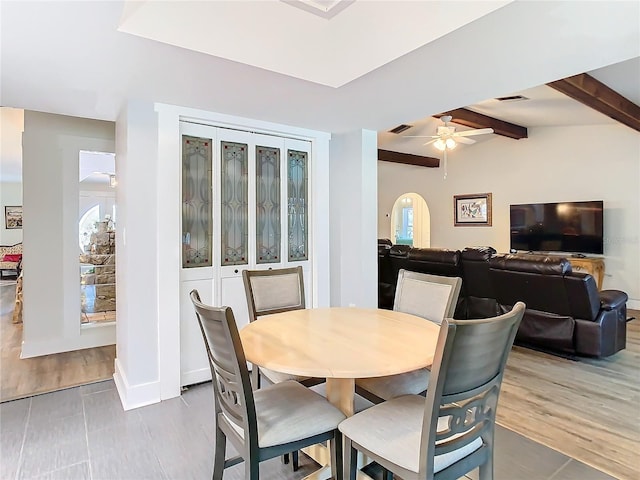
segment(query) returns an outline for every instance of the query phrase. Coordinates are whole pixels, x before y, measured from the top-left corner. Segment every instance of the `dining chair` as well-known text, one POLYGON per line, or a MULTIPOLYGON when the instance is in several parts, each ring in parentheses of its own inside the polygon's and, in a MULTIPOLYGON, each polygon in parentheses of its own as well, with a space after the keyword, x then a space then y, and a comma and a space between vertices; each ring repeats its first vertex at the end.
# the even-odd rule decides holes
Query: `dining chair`
POLYGON ((525 309, 523 302, 518 302, 510 312, 497 317, 475 320, 443 320, 437 343, 429 388, 425 397, 418 395, 401 396, 374 406, 343 421, 338 427, 344 436, 346 449, 345 476, 355 480, 357 451, 361 452, 389 471, 405 480, 452 480, 457 479, 479 467, 479 480, 493 480, 494 435, 496 410, 506 362, 525 309))
MULTIPOLYGON (((249 321, 254 321, 261 316, 305 308, 305 300, 303 274, 301 266, 289 268, 262 270, 246 270, 242 272, 249 313, 249 321)), ((307 377, 292 375, 260 367, 253 366, 252 371, 253 385, 259 389, 261 381, 259 377, 264 376, 272 383, 277 383, 288 380, 294 380, 308 387, 325 382, 324 378, 307 377)))
POLYGON ((259 480, 259 462, 315 444, 330 440, 332 473, 335 478, 341 480, 343 475, 342 456, 342 439, 336 425, 347 417, 320 395, 294 381, 286 381, 256 390, 252 388, 245 355, 231 308, 209 306, 202 303, 198 291, 193 289, 190 294, 205 344, 213 381, 215 418, 215 451, 212 480, 222 480, 224 469, 245 461, 245 479, 250 480, 259 480), (237 457, 226 459, 225 455, 227 439, 239 453, 237 457))
MULTIPOLYGON (((398 272, 398 277, 393 310, 411 314, 439 324, 446 318, 453 317, 460 292, 462 280, 458 277, 449 277, 415 272, 402 269, 398 272)), ((375 404, 399 396, 410 394, 424 394, 428 386, 430 373, 428 368, 421 369, 401 374, 382 377, 356 379, 356 392, 375 404)))

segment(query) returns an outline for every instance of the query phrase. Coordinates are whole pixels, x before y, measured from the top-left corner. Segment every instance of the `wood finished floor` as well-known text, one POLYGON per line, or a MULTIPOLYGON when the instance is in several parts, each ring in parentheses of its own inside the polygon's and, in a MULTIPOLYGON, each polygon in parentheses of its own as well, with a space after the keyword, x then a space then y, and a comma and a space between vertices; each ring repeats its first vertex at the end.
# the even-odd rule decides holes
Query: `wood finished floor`
POLYGON ((509 357, 497 413, 497 423, 619 479, 640 480, 640 311, 629 310, 628 315, 637 318, 627 323, 627 349, 605 359, 567 359, 515 346, 509 357))
POLYGON ((114 371, 115 346, 98 347, 27 359, 20 359, 22 336, 22 324, 12 324, 13 303, 15 296, 15 285, 1 285, 0 290, 0 337, 1 341, 0 358, 0 403, 27 396, 100 381, 112 378, 114 371))

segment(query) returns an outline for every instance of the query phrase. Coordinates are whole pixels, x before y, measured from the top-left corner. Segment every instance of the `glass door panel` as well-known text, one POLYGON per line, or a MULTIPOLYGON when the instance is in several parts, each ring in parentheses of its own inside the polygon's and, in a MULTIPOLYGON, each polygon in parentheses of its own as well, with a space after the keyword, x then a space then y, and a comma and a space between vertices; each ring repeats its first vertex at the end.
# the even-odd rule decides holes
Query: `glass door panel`
POLYGON ((221 145, 221 254, 221 266, 240 265, 248 264, 248 145, 244 143, 239 143, 223 141, 221 145))
POLYGON ((287 213, 288 219, 288 260, 291 262, 308 260, 308 213, 307 209, 308 201, 308 190, 309 156, 308 152, 289 149, 287 151, 287 172, 288 178, 287 201, 288 209, 287 213))
POLYGON ((207 267, 212 267, 212 139, 182 135, 182 264, 182 268, 207 267))
POLYGON ((280 149, 261 146, 256 146, 256 264, 269 264, 281 262, 281 226, 280 149))

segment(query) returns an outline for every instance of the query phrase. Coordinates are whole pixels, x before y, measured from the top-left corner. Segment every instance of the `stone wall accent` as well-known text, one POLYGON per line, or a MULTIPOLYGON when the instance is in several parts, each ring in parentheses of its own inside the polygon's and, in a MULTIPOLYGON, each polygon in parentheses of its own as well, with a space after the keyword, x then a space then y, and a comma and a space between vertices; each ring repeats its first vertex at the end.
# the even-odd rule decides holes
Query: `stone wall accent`
POLYGON ((89 248, 91 253, 80 254, 81 272, 81 297, 82 313, 88 313, 114 311, 116 303, 116 291, 115 286, 116 278, 115 231, 105 231, 100 227, 98 232, 92 234, 89 248), (92 308, 88 299, 86 286, 95 286, 95 295, 92 308))

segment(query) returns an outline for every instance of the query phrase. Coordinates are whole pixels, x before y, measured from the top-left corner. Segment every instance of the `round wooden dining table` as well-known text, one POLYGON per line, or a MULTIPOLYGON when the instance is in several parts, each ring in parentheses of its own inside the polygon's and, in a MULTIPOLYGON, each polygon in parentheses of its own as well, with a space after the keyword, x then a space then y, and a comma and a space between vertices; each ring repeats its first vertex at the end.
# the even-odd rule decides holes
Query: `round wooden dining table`
POLYGON ((423 318, 405 313, 381 309, 372 309, 349 307, 329 307, 297 310, 263 316, 241 329, 240 334, 246 359, 253 364, 280 372, 301 376, 326 378, 326 397, 348 417, 354 414, 355 379, 399 374, 430 366, 435 352, 440 326, 423 318))

